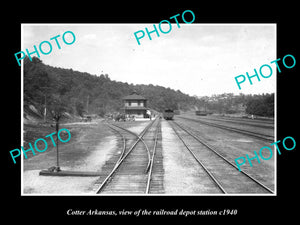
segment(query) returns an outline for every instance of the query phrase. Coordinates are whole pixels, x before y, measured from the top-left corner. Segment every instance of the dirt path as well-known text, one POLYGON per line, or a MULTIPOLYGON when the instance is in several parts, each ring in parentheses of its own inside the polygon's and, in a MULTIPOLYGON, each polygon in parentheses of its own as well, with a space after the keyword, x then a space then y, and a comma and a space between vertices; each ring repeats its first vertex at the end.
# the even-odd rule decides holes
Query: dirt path
MULTIPOLYGON (((111 159, 113 155, 120 154, 120 149, 122 146, 122 142, 116 134, 102 122, 98 121, 97 123, 73 123, 61 125, 61 128, 66 128, 70 130, 72 137, 68 143, 61 143, 59 146, 59 156, 60 168, 63 170, 80 171, 99 172, 100 174, 105 163, 111 159)), ((22 176, 22 186, 23 194, 49 195, 94 195, 95 184, 99 177, 67 177, 45 176, 40 176, 39 173, 42 169, 46 169, 56 165, 56 148, 54 147, 48 149, 44 152, 23 160, 23 166, 24 170, 22 176)), ((142 122, 138 123, 126 124, 132 132, 140 133, 147 124, 149 122, 142 122)))
MULTIPOLYGON (((59 147, 59 156, 60 166, 62 170, 82 171, 101 171, 101 168, 108 158, 117 151, 117 138, 103 123, 99 122, 100 123, 86 124, 76 124, 64 125, 68 129, 73 130, 77 129, 78 134, 67 143, 66 144, 62 143, 59 147)), ((97 177, 61 177, 39 176, 39 171, 56 165, 56 148, 50 148, 42 154, 38 154, 30 159, 24 159, 23 162, 24 170, 22 180, 24 194, 93 194, 91 187, 96 179, 97 181, 97 177)))
POLYGON ((200 194, 219 193, 219 191, 214 185, 203 170, 197 163, 176 135, 168 122, 163 120, 162 123, 162 143, 164 164, 164 184, 165 194, 200 194))

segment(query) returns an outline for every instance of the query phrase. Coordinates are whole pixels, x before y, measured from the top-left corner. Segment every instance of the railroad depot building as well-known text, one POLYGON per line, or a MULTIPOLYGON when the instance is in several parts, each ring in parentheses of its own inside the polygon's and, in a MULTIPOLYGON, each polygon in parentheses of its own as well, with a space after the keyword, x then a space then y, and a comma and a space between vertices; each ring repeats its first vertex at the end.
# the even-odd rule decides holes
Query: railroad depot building
POLYGON ((140 95, 139 95, 135 92, 133 92, 133 93, 129 95, 122 98, 124 105, 123 109, 125 114, 126 115, 130 116, 134 116, 136 118, 147 118, 147 99, 140 95))

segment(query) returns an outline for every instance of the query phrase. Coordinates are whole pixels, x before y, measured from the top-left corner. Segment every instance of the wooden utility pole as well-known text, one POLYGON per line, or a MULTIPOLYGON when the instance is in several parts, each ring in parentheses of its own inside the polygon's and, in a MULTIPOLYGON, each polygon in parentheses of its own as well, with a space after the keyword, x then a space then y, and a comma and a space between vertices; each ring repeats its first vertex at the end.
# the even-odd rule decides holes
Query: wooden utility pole
POLYGON ((88 115, 89 100, 89 94, 87 97, 87 109, 86 110, 88 115))
POLYGON ((46 122, 47 118, 47 96, 49 88, 50 87, 39 87, 43 90, 44 94, 44 113, 43 111, 44 118, 44 122, 46 122))
POLYGON ((47 108, 46 95, 45 93, 45 102, 44 115, 44 122, 46 122, 47 108))
POLYGON ((61 115, 58 114, 54 116, 54 118, 56 122, 56 136, 57 136, 56 140, 57 156, 57 164, 55 170, 56 168, 56 172, 62 171, 61 170, 59 164, 59 149, 58 144, 59 146, 58 141, 59 137, 58 139, 59 124, 59 120, 61 116, 61 115))

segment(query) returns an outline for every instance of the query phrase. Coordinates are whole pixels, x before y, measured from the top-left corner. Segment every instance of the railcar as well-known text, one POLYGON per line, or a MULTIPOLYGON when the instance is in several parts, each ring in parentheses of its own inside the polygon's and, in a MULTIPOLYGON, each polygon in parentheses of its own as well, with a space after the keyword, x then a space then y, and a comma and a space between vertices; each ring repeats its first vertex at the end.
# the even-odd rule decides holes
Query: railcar
POLYGON ((174 116, 174 110, 170 109, 166 109, 163 113, 163 118, 167 120, 172 120, 174 116))
POLYGON ((201 116, 207 116, 208 113, 205 111, 196 111, 196 115, 201 116))
POLYGON ((174 115, 180 115, 180 111, 178 110, 174 110, 174 115))

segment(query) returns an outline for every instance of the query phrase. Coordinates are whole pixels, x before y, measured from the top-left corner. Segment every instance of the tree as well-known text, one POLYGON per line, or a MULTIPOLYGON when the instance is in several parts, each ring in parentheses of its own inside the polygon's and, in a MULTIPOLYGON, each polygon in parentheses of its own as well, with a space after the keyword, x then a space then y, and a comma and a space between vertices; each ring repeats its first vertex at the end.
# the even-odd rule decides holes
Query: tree
POLYGON ((271 94, 255 95, 251 98, 249 98, 246 104, 246 113, 261 116, 265 116, 274 117, 274 93, 271 94))
POLYGON ((75 107, 76 107, 76 111, 79 116, 83 117, 83 113, 85 112, 84 108, 84 104, 83 106, 82 102, 77 101, 75 107))

